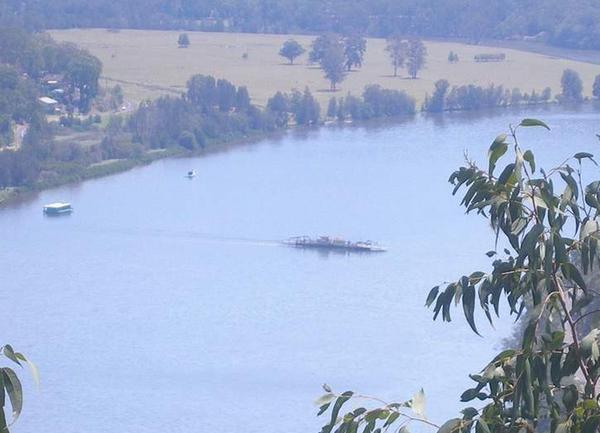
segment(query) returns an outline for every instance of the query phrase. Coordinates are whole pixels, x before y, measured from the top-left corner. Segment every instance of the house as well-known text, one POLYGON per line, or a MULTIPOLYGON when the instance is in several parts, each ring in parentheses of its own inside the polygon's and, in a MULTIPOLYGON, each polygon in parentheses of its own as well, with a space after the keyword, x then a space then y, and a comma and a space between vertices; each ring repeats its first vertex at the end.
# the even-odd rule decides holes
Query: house
POLYGON ((49 114, 55 114, 58 109, 58 101, 52 98, 45 96, 38 98, 38 100, 42 105, 44 109, 45 112, 49 114))

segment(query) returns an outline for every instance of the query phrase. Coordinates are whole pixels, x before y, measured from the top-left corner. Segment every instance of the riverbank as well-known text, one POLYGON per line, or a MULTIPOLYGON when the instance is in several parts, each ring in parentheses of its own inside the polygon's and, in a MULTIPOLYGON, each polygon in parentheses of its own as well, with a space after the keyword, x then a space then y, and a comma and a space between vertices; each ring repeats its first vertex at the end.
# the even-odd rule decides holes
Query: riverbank
POLYGON ((50 181, 37 183, 34 187, 12 187, 0 189, 0 208, 28 198, 42 191, 67 185, 79 183, 84 181, 108 176, 124 172, 140 166, 148 165, 155 161, 167 158, 189 158, 206 156, 226 152, 237 147, 249 145, 265 139, 276 139, 287 131, 275 131, 271 133, 249 134, 243 137, 237 137, 230 140, 213 141, 208 143, 202 148, 195 151, 187 151, 182 148, 156 149, 148 151, 137 158, 107 160, 85 166, 74 165, 70 173, 54 178, 50 181))
MULTIPOLYGON (((25 199, 44 190, 81 182, 124 172, 133 168, 150 164, 155 161, 167 158, 186 158, 201 157, 225 152, 241 147, 250 145, 266 139, 278 139, 290 133, 300 133, 321 128, 336 128, 361 127, 378 129, 417 121, 420 117, 430 119, 437 123, 443 123, 464 117, 490 118, 507 114, 513 114, 517 117, 539 116, 566 108, 570 110, 598 113, 600 109, 600 105, 595 101, 572 106, 559 105, 555 103, 488 108, 479 110, 470 110, 448 111, 433 113, 422 112, 412 115, 373 118, 368 120, 336 120, 330 119, 316 126, 291 126, 284 130, 280 130, 268 133, 257 133, 226 140, 213 141, 208 143, 201 149, 194 151, 187 151, 179 147, 175 148, 150 150, 138 158, 108 160, 82 167, 67 175, 56 178, 50 182, 40 183, 31 188, 7 188, 0 190, 0 208, 25 199)), ((590 131, 591 136, 597 131, 590 131)))

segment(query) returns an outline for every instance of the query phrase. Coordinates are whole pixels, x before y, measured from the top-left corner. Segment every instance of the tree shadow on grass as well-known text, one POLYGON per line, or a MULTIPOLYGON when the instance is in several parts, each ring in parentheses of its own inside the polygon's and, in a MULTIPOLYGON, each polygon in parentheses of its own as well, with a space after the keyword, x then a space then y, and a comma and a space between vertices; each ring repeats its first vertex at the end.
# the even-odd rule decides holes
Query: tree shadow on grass
MULTIPOLYGON (((391 78, 401 80, 413 80, 413 78, 408 76, 403 76, 397 75, 399 76, 389 75, 381 75, 380 78, 391 78)), ((417 78, 418 80, 418 77, 417 78)))

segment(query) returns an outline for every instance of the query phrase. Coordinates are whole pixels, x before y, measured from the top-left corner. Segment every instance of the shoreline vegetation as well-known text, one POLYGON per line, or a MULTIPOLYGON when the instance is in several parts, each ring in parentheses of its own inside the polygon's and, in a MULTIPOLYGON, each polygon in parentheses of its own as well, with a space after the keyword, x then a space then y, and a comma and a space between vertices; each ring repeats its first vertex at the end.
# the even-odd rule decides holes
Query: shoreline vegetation
MULTIPOLYGON (((452 84, 447 80, 439 78, 421 101, 406 90, 386 88, 380 84, 367 84, 358 92, 331 91, 325 107, 309 89, 274 92, 263 106, 255 105, 246 85, 237 85, 226 79, 200 74, 192 75, 178 94, 171 94, 144 100, 136 107, 125 99, 121 86, 100 87, 103 64, 93 54, 69 42, 57 43, 47 35, 0 28, 0 36, 6 35, 4 43, 0 43, 0 57, 6 62, 0 69, 0 204, 5 204, 27 193, 120 172, 166 157, 198 156, 269 137, 294 128, 361 122, 373 119, 414 117, 418 113, 439 113, 459 111, 477 111, 495 108, 544 106, 556 103, 580 104, 586 101, 587 88, 576 71, 565 69, 561 83, 562 93, 554 96, 550 87, 529 93, 502 85, 452 84)), ((332 90, 350 74, 360 75, 367 46, 365 38, 336 35, 321 35, 314 40, 308 55, 330 82, 332 90)), ((425 65, 428 52, 422 41, 398 37, 387 40, 387 63, 392 63, 395 77, 398 69, 405 69, 411 78, 405 82, 420 82, 418 75, 425 65)), ((293 62, 305 49, 290 39, 278 54, 293 62)), ((505 62, 505 54, 480 52, 475 62, 505 62)), ((174 50, 187 50, 193 39, 182 33, 174 50)), ((600 75, 597 75, 592 94, 600 99, 600 75)), ((459 62, 459 56, 451 51, 447 58, 450 65, 459 62)))
MULTIPOLYGON (((188 158, 201 157, 228 151, 236 148, 253 144, 268 139, 281 137, 288 132, 297 131, 308 128, 349 127, 370 125, 379 121, 386 120, 394 123, 402 121, 413 121, 416 116, 428 117, 432 115, 441 118, 452 114, 465 113, 498 115, 504 110, 521 110, 525 108, 544 109, 562 105, 555 101, 534 104, 528 104, 495 106, 491 107, 481 107, 475 110, 468 109, 435 111, 419 111, 391 116, 385 116, 351 119, 327 118, 315 124, 307 125, 289 124, 285 129, 251 134, 217 142, 212 142, 199 149, 192 151, 179 148, 159 149, 150 150, 134 158, 127 158, 107 160, 81 167, 76 170, 50 182, 32 187, 10 187, 0 188, 0 209, 36 194, 45 190, 125 172, 134 168, 144 166, 165 158, 188 158)), ((585 101, 575 106, 580 109, 594 107, 595 110, 599 108, 595 101, 585 101)))

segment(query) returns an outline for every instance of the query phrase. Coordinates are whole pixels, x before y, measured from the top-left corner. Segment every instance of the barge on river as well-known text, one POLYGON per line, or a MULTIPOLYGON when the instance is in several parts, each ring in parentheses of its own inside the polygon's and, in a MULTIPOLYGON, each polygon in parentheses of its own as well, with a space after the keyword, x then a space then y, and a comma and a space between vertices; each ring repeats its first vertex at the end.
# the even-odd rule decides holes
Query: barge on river
POLYGON ((356 241, 356 242, 345 240, 341 238, 326 236, 320 236, 316 238, 312 238, 308 236, 297 236, 284 241, 284 244, 295 247, 302 248, 314 248, 330 250, 339 250, 361 252, 384 252, 386 249, 371 241, 356 241))
POLYGON ((43 207, 43 213, 47 215, 60 215, 69 214, 74 211, 70 203, 57 202, 55 203, 48 204, 43 207))

